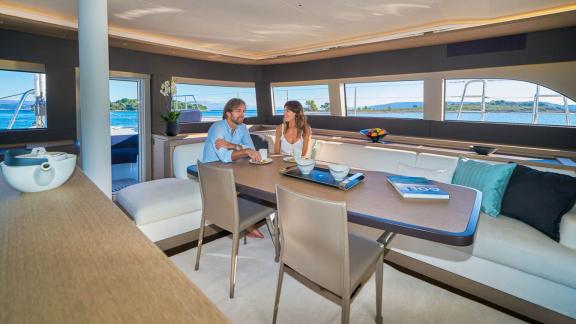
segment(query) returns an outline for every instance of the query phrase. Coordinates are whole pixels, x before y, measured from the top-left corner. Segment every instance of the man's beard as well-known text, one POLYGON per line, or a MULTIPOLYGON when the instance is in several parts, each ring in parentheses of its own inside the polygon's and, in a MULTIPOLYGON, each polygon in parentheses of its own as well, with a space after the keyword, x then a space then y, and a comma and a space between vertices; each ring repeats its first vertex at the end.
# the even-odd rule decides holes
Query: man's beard
POLYGON ((242 124, 243 120, 243 119, 244 118, 240 117, 235 119, 231 118, 231 120, 235 125, 239 125, 242 124))

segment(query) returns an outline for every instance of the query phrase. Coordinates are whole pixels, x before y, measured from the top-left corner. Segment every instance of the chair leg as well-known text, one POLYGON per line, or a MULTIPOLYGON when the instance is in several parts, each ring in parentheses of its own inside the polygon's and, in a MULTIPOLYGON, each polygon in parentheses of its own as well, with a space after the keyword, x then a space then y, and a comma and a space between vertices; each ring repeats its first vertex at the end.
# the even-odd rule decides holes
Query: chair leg
POLYGON ((270 217, 266 217, 266 224, 275 248, 275 262, 279 262, 279 248, 280 250, 278 233, 274 227, 274 226, 270 217))
POLYGON ((344 324, 348 324, 350 320, 350 296, 345 296, 342 298, 342 302, 341 306, 342 310, 341 315, 341 323, 344 324))
POLYGON ((245 230, 243 233, 243 237, 244 245, 248 244, 247 243, 247 233, 245 230))
POLYGON ((284 264, 280 261, 279 272, 277 282, 277 286, 275 299, 274 306, 273 320, 273 324, 275 324, 277 320, 277 316, 279 304, 279 301, 281 293, 283 279, 284 271, 284 264))
POLYGON ((383 322, 382 311, 382 300, 383 278, 383 257, 384 253, 381 253, 379 257, 377 262, 376 273, 376 317, 375 319, 376 323, 380 324, 383 322))
POLYGON ((200 226, 200 231, 198 241, 197 251, 195 268, 196 272, 199 268, 199 264, 201 252, 202 245, 204 233, 205 222, 206 222, 204 217, 202 215, 200 226))
POLYGON ((234 298, 234 293, 236 278, 237 261, 238 257, 239 239, 240 241, 239 233, 233 233, 232 246, 231 262, 230 283, 230 299, 234 298))

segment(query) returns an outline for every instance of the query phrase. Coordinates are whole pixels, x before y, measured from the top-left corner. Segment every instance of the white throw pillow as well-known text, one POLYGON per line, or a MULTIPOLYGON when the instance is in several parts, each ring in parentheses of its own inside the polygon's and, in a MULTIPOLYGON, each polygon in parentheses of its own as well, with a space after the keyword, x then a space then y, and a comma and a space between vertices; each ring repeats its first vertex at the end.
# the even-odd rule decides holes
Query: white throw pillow
POLYGON ((410 166, 403 163, 397 163, 397 172, 399 175, 419 177, 424 177, 428 179, 445 183, 451 183, 452 175, 446 170, 440 170, 424 168, 410 166))

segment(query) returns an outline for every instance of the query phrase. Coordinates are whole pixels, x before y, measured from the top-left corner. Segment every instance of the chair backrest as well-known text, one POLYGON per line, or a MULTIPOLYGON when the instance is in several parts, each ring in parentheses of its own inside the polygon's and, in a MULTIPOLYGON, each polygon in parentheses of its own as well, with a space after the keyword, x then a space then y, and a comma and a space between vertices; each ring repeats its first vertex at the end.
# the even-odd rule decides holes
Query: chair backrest
POLYGON ((195 164, 197 160, 201 160, 203 156, 204 144, 203 142, 201 143, 193 143, 189 144, 179 145, 174 148, 173 155, 173 169, 174 177, 182 179, 188 179, 187 168, 189 166, 195 164))
POLYGON ((214 166, 204 163, 198 162, 198 170, 203 208, 202 213, 206 220, 228 231, 233 232, 238 230, 239 222, 239 217, 237 197, 235 187, 233 170, 214 166))
POLYGON ((348 235, 346 206, 344 202, 336 202, 323 200, 298 193, 277 184, 276 189, 278 214, 282 240, 281 260, 285 264, 307 278, 326 289, 341 297, 346 292, 345 287, 350 287, 349 258, 348 235))

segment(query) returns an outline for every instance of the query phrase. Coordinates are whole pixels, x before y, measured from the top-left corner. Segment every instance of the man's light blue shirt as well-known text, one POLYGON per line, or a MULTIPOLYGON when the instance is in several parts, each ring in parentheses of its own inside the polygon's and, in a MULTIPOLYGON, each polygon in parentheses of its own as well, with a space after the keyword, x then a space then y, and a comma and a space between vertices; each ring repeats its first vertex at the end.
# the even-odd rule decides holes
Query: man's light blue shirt
POLYGON ((254 149, 254 145, 247 128, 245 124, 237 125, 233 133, 226 120, 220 120, 212 124, 209 130, 205 143, 202 162, 204 163, 217 161, 221 161, 227 163, 232 162, 232 154, 233 150, 227 149, 223 147, 217 150, 215 145, 216 139, 223 139, 233 144, 239 144, 246 148, 250 148, 254 149))

